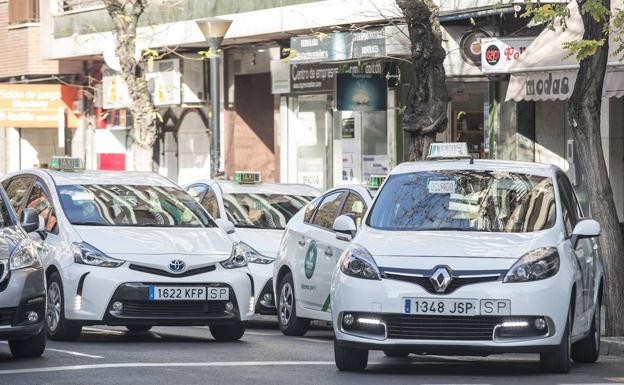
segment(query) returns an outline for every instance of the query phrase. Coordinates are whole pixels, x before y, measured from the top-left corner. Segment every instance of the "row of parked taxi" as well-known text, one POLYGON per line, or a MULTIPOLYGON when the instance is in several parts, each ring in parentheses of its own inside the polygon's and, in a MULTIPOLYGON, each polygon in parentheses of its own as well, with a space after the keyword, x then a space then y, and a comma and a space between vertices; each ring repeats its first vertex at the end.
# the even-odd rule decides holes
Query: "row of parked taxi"
POLYGON ((10 339, 15 356, 40 356, 45 346, 45 334, 56 340, 76 340, 85 324, 125 325, 131 333, 147 331, 153 326, 184 325, 208 325, 215 340, 238 340, 255 314, 275 314, 284 335, 304 335, 313 319, 333 322, 336 366, 341 370, 365 370, 370 350, 382 350, 391 357, 413 354, 486 354, 510 352, 539 353, 543 369, 555 372, 568 372, 572 361, 593 362, 598 358, 600 343, 600 309, 603 275, 594 238, 600 234, 600 224, 586 217, 566 175, 553 165, 471 159, 464 144, 432 144, 429 160, 399 165, 386 177, 371 177, 369 185, 343 185, 322 193, 310 186, 262 183, 259 173, 239 172, 230 180, 201 180, 181 188, 163 177, 149 173, 77 171, 72 158, 56 158, 49 169, 25 170, 1 178, 3 215, 0 257, 0 338, 10 339))

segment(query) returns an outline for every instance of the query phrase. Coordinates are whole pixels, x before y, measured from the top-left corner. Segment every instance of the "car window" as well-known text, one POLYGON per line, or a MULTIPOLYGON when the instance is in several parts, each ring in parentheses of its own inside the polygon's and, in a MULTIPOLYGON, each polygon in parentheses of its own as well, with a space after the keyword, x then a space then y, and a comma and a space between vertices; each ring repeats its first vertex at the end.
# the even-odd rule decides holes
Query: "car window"
POLYGON ((193 185, 187 189, 187 191, 192 197, 198 201, 202 198, 202 194, 206 191, 207 186, 203 185, 193 185))
POLYGON ((1 228, 13 225, 11 218, 9 214, 9 209, 6 203, 5 204, 5 200, 0 197, 0 228, 1 228))
POLYGON ((27 201, 25 207, 35 209, 40 216, 44 219, 45 229, 48 232, 55 232, 57 225, 57 219, 55 209, 51 202, 50 196, 40 182, 37 182, 32 189, 27 201))
POLYGON ((341 212, 341 215, 347 215, 353 218, 358 228, 360 227, 362 219, 367 208, 365 204, 361 198, 357 194, 350 192, 345 201, 345 203, 341 212))
POLYGON ((578 205, 574 204, 571 196, 571 192, 565 184, 565 180, 559 177, 558 182, 560 192, 560 196, 562 204, 562 214, 563 222, 565 229, 566 233, 566 237, 570 237, 572 233, 574 226, 576 225, 578 212, 578 205))
POLYGON ((322 198, 323 197, 318 197, 310 202, 307 206, 305 210, 304 217, 303 221, 306 223, 310 223, 317 207, 320 202, 322 198))
POLYGON ((201 200, 201 204, 209 213, 214 219, 220 218, 219 208, 217 199, 215 193, 212 188, 208 187, 205 194, 201 200))
POLYGON ((292 217, 308 202, 306 197, 297 195, 272 193, 261 193, 227 193, 223 194, 223 202, 228 219, 237 227, 267 229, 284 229, 292 217))
POLYGON ((22 208, 24 204, 31 186, 33 179, 32 177, 22 176, 24 177, 16 177, 11 179, 5 189, 11 205, 18 216, 21 214, 22 208))
POLYGON ((387 230, 412 231, 474 231, 522 233, 539 231, 553 227, 556 221, 556 208, 553 181, 550 177, 503 171, 473 170, 437 170, 394 175, 388 178, 380 191, 368 217, 368 223, 371 227, 387 230))
POLYGON ((164 186, 138 185, 104 185, 87 184, 83 185, 62 185, 57 188, 63 211, 70 222, 75 225, 116 226, 158 227, 215 227, 215 224, 196 201, 188 194, 179 188, 164 186))
POLYGON ((320 204, 318 209, 316 212, 312 221, 313 224, 327 229, 331 229, 333 225, 334 220, 337 215, 344 193, 343 191, 330 194, 325 197, 320 204))

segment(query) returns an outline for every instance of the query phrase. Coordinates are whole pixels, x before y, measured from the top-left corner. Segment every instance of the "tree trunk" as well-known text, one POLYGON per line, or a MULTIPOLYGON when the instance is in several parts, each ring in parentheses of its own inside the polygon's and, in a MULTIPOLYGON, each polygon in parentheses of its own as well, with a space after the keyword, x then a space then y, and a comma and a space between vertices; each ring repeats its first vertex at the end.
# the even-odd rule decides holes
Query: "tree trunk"
MULTIPOLYGON (((605 270, 603 300, 606 305, 606 334, 611 335, 624 335, 624 245, 603 152, 600 129, 600 117, 603 85, 608 57, 608 35, 603 28, 609 23, 608 19, 597 22, 587 13, 582 16, 585 29, 583 40, 596 40, 605 39, 605 44, 593 55, 581 61, 579 70, 573 92, 567 106, 568 118, 575 143, 575 147, 581 167, 581 174, 586 185, 593 217, 601 224, 602 233, 598 240, 599 251, 605 270)), ((610 0, 604 0, 603 5, 609 10, 610 0)), ((579 0, 579 10, 584 2, 579 0)))
POLYGON ((411 43, 411 55, 413 80, 407 96, 407 103, 402 120, 403 130, 407 133, 408 149, 407 159, 412 160, 422 159, 427 155, 429 144, 435 141, 436 134, 445 130, 447 123, 447 109, 448 99, 446 85, 446 77, 443 65, 446 54, 442 46, 441 28, 437 19, 438 13, 438 7, 430 0, 395 0, 403 14, 408 26, 411 43))
POLYGON ((145 9, 148 0, 103 0, 106 8, 112 20, 113 30, 116 45, 115 51, 120 63, 122 76, 128 87, 128 91, 132 102, 130 108, 133 119, 133 125, 131 133, 132 141, 133 169, 143 171, 153 171, 152 149, 157 137, 156 116, 156 111, 153 104, 146 80, 136 58, 136 31, 138 21, 145 9))

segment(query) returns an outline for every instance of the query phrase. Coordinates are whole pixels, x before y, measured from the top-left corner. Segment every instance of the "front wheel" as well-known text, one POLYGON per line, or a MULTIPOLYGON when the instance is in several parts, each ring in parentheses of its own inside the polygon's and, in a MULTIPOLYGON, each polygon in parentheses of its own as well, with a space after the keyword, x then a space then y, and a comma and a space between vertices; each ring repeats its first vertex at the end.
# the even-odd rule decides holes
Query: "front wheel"
POLYGON ((40 357, 45 350, 47 338, 46 333, 45 327, 43 327, 40 333, 36 335, 26 339, 17 340, 13 340, 9 341, 9 346, 11 352, 15 358, 29 358, 40 357))
POLYGON ((291 273, 287 273, 280 282, 279 289, 279 294, 277 298, 278 320, 279 327, 283 334, 289 336, 303 336, 309 329, 310 320, 308 319, 297 317, 296 312, 296 302, 293 278, 291 273))
POLYGON ((335 364, 339 371, 353 371, 360 372, 365 370, 368 362, 368 350, 339 346, 336 340, 334 342, 335 364))
POLYGON ((573 308, 570 306, 565 328, 560 345, 552 352, 540 354, 540 363, 541 367, 544 372, 552 373, 567 374, 571 368, 571 332, 573 321, 573 308))
POLYGON ((53 340, 68 341, 75 341, 80 337, 82 326, 79 322, 66 320, 65 316, 63 288, 60 276, 57 271, 49 277, 48 283, 47 298, 48 296, 46 319, 48 337, 53 340))
POLYGON ((244 335, 245 331, 245 326, 242 322, 238 324, 230 325, 209 325, 210 331, 214 339, 221 342, 232 341, 236 341, 240 339, 244 335))

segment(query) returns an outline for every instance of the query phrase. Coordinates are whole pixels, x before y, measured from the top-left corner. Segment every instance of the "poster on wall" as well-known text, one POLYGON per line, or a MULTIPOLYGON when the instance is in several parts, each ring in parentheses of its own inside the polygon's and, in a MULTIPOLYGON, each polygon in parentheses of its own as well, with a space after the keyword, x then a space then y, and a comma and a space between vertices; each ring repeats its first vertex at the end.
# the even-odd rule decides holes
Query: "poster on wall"
POLYGON ((389 163, 387 155, 363 155, 362 158, 363 180, 367 182, 371 175, 384 175, 388 174, 389 170, 389 163))
POLYGON ((306 184, 315 187, 319 189, 324 189, 324 165, 323 158, 300 158, 298 161, 298 183, 306 184))
POLYGON ((336 102, 337 110, 342 111, 381 111, 387 109, 387 86, 386 79, 379 75, 369 74, 337 74, 336 79, 336 102))

